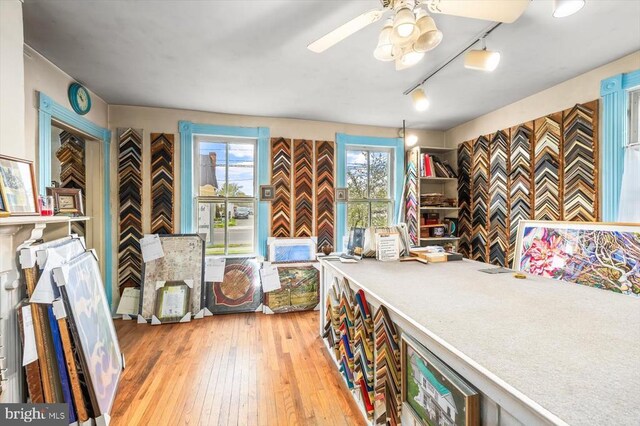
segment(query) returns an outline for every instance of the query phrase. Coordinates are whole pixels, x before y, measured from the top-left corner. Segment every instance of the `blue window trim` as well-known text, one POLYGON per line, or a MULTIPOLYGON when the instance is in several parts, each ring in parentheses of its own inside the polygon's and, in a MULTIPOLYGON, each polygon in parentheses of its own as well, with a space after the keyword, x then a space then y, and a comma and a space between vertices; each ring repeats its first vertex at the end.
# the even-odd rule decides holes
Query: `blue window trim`
POLYGON ((110 192, 110 153, 111 133, 108 129, 100 127, 85 118, 57 103, 51 98, 42 92, 38 92, 39 106, 39 114, 38 182, 40 193, 44 195, 46 187, 51 185, 51 134, 52 120, 58 121, 93 137, 102 142, 103 152, 103 193, 104 247, 105 281, 105 290, 108 302, 111 307, 112 299, 112 242, 110 192))
MULTIPOLYGON (((269 145, 269 129, 264 127, 246 127, 226 126, 194 123, 189 121, 179 121, 180 145, 180 183, 181 197, 180 210, 181 214, 180 225, 180 233, 191 233, 195 232, 193 204, 195 198, 194 173, 194 148, 193 135, 199 135, 240 137, 253 138, 257 140, 257 171, 258 185, 269 185, 269 167, 268 163, 269 145)), ((258 233, 258 241, 257 254, 265 257, 268 225, 269 206, 267 202, 258 200, 258 212, 256 226, 258 233)))
POLYGON ((640 69, 632 72, 613 76, 601 81, 602 111, 602 144, 602 163, 601 167, 602 183, 602 221, 607 222, 617 222, 621 186, 623 171, 625 146, 628 140, 627 133, 628 118, 627 114, 629 90, 640 86, 640 69))
MULTIPOLYGON (((390 138, 348 135, 343 133, 337 133, 336 137, 337 153, 336 157, 337 167, 337 172, 336 187, 341 188, 346 187, 346 151, 348 147, 359 146, 392 148, 394 152, 394 202, 395 206, 394 217, 394 223, 398 223, 400 220, 402 190, 404 182, 404 146, 402 138, 390 138)), ((343 238, 346 233, 346 203, 337 203, 336 212, 336 247, 340 250, 344 250, 342 243, 343 238)))

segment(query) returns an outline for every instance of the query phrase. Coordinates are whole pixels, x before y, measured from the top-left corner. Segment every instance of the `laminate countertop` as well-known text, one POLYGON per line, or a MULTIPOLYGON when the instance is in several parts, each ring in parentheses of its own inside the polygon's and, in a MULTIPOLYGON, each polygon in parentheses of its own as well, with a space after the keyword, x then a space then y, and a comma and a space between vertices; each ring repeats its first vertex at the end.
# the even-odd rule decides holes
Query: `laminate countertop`
POLYGON ((421 330, 462 355, 472 365, 497 378, 564 422, 574 425, 640 425, 640 405, 637 398, 640 393, 640 298, 536 276, 527 275, 527 279, 515 279, 512 274, 487 274, 479 271, 493 266, 469 260, 424 265, 416 262, 380 262, 373 260, 363 260, 356 264, 324 261, 392 311, 408 320, 421 330))

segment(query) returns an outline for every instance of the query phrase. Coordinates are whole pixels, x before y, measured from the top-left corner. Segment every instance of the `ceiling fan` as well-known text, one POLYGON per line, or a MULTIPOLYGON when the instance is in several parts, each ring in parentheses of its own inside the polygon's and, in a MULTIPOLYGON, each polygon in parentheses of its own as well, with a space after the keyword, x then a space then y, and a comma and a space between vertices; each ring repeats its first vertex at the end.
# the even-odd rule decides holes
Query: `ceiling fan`
POLYGON ((435 22, 430 14, 443 14, 498 22, 511 23, 518 19, 528 6, 530 0, 380 0, 383 8, 370 10, 349 21, 308 45, 309 50, 319 54, 365 27, 380 20, 386 12, 393 11, 393 17, 387 19, 380 33, 377 46, 374 51, 375 58, 382 61, 395 61, 396 70, 406 69, 418 63, 424 56, 426 52, 440 45, 443 35, 437 28, 435 22))

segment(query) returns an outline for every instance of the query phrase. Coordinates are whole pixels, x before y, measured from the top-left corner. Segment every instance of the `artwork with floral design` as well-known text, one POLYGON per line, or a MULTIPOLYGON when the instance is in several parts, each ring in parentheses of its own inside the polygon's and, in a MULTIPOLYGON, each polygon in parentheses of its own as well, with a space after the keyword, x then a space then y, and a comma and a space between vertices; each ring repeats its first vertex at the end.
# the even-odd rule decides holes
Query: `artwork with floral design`
POLYGON ((80 359, 90 393, 91 403, 95 416, 109 414, 113 404, 122 370, 122 357, 110 310, 107 301, 98 263, 92 252, 86 252, 62 267, 54 269, 54 276, 59 287, 70 319, 68 323, 71 329, 74 345, 82 350, 80 359))
POLYGON ((532 274, 613 291, 619 293, 640 297, 640 226, 621 226, 590 223, 564 223, 521 221, 515 268, 532 274))

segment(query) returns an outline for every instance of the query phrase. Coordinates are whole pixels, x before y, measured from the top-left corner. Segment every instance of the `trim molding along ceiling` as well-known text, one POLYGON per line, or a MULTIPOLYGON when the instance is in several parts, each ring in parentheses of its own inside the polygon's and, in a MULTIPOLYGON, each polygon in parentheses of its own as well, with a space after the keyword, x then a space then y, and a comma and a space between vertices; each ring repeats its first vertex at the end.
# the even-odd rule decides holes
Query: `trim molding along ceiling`
POLYGON ((460 252, 467 258, 504 266, 511 265, 519 221, 523 219, 582 221, 599 221, 598 154, 598 99, 563 111, 468 141, 461 143, 458 148, 458 187, 460 252))

